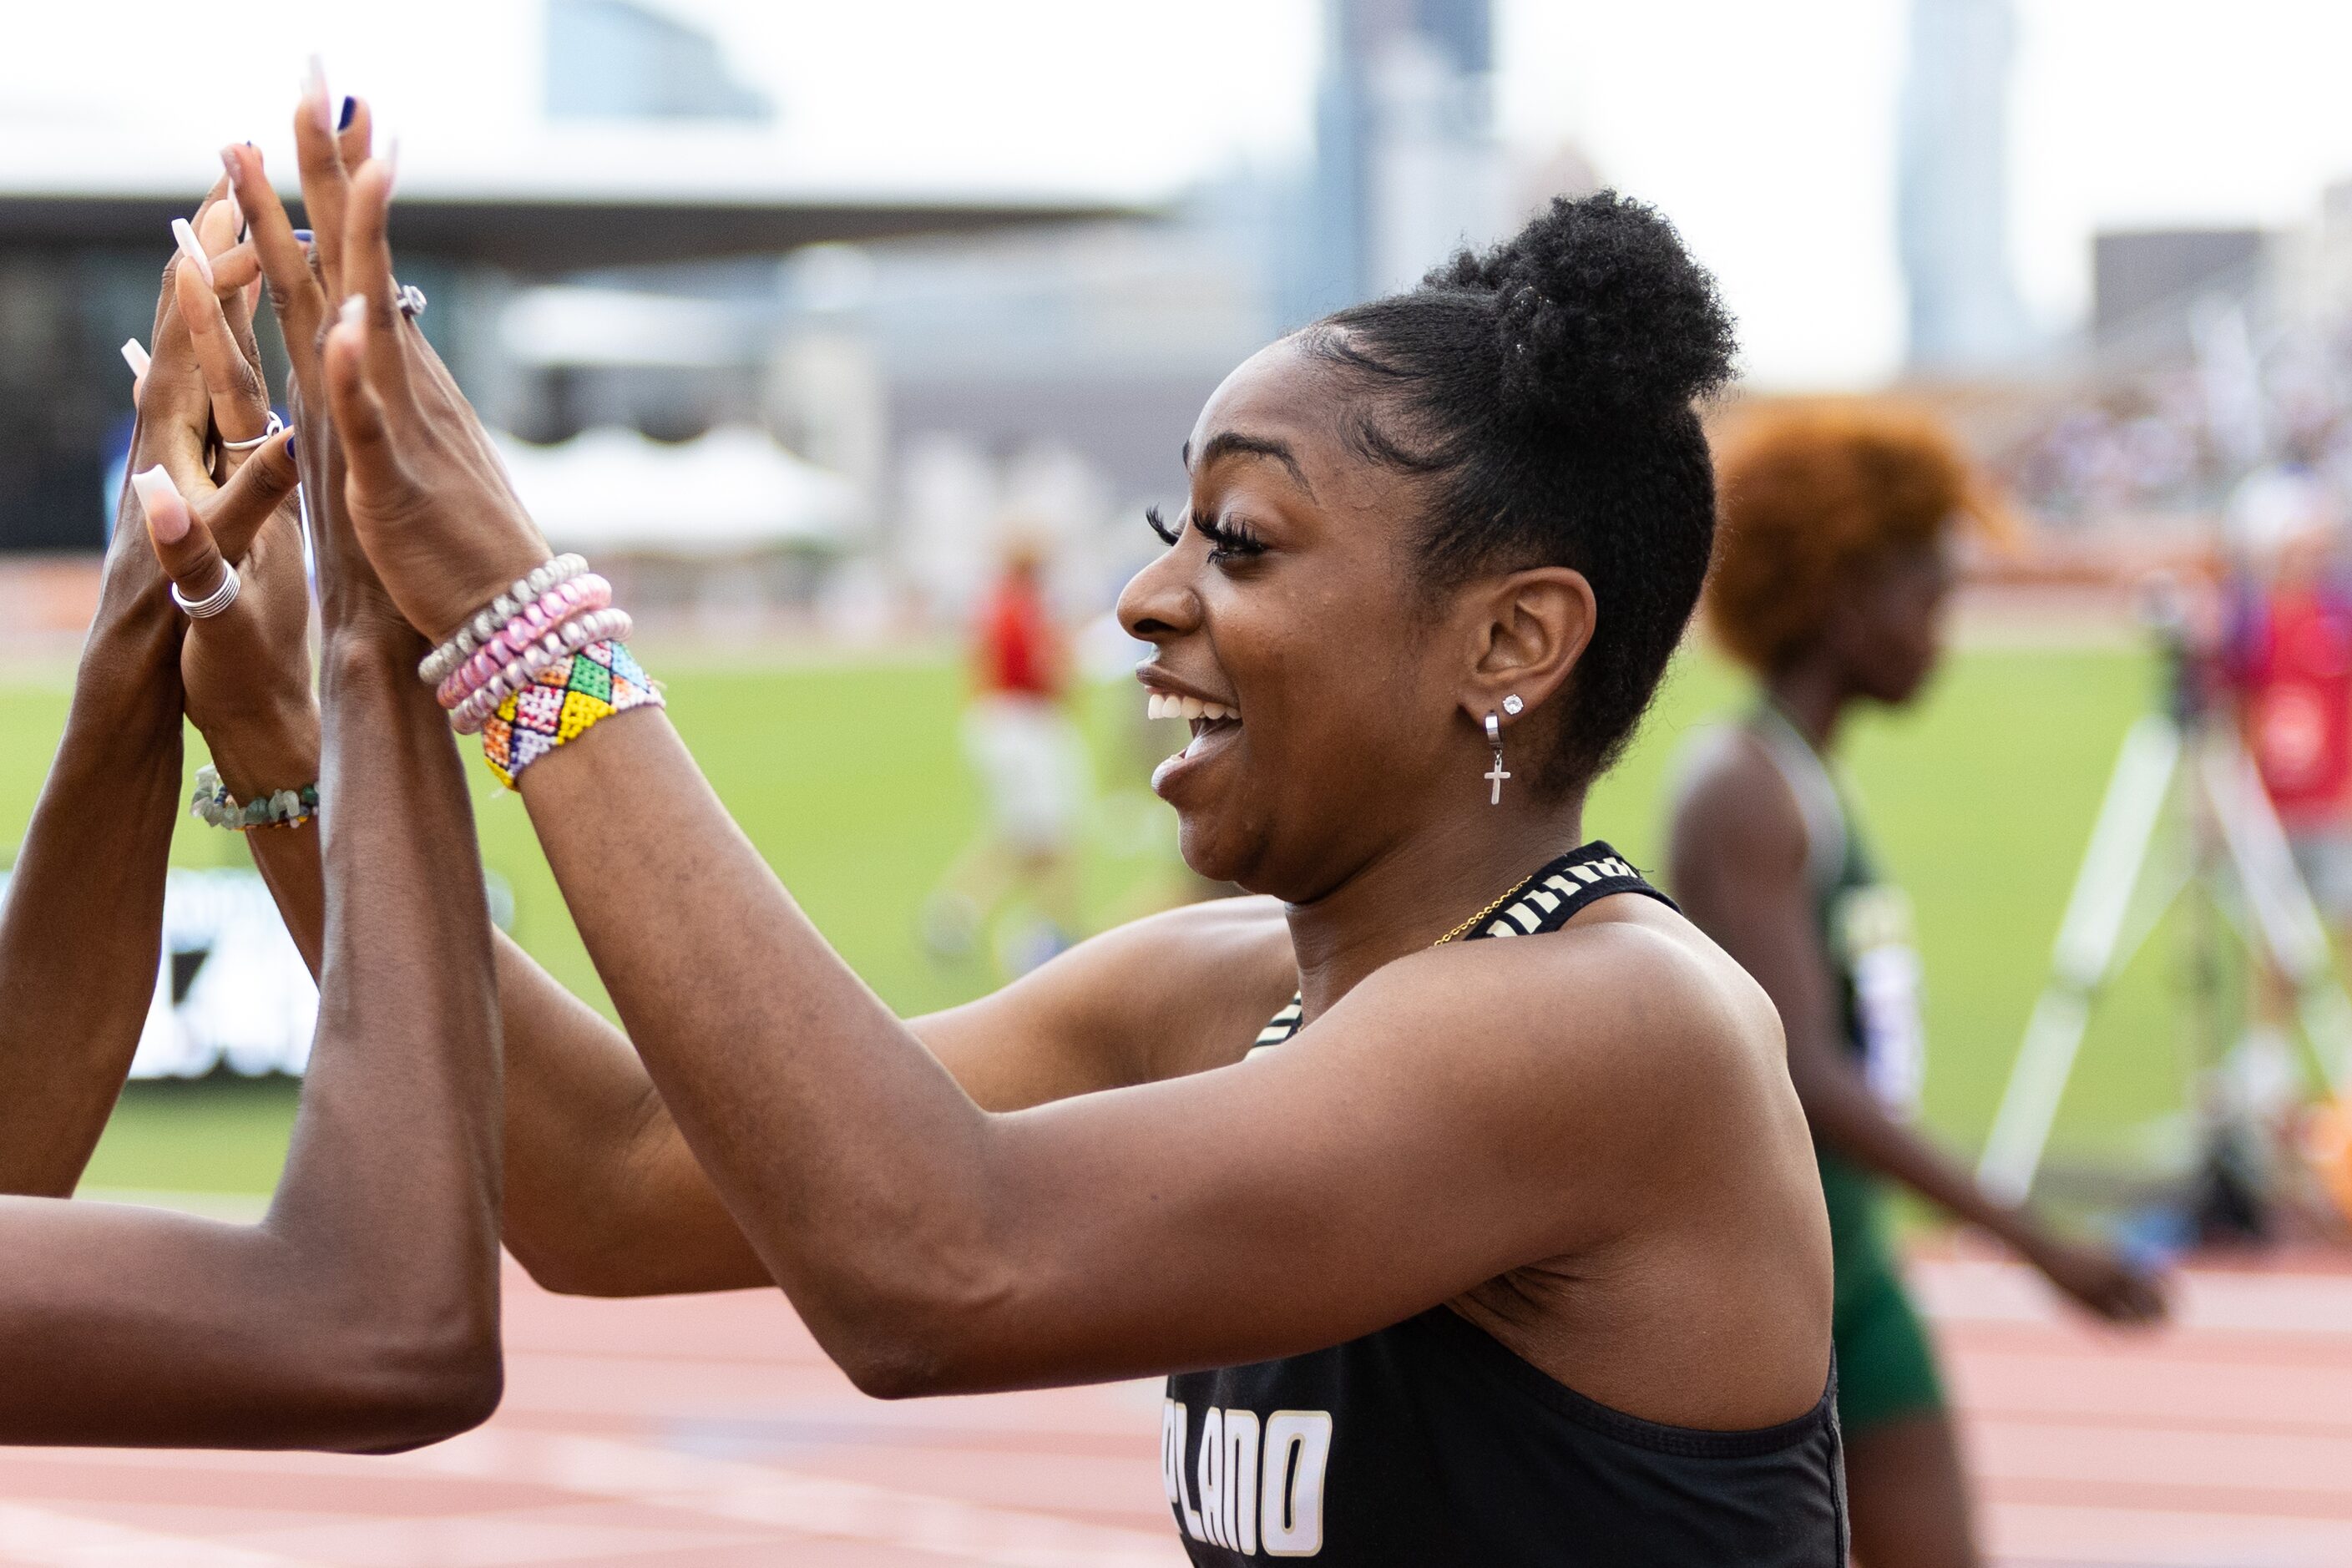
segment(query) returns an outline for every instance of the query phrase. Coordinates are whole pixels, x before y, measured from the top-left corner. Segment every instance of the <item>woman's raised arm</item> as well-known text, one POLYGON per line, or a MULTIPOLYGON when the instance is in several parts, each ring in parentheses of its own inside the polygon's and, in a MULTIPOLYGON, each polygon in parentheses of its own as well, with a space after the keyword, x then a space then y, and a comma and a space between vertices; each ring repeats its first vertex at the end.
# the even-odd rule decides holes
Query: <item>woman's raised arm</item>
MULTIPOLYGON (((326 911, 319 1032, 285 1173, 265 1220, 244 1227, 149 1210, 37 1199, 0 1200, 0 1442, 396 1449, 444 1438, 485 1418, 499 1400, 499 1061, 490 931, 463 778, 444 716, 411 674, 423 648, 384 604, 342 518, 340 458, 318 429, 267 449, 277 462, 300 438, 312 506, 324 628, 322 808, 326 911)), ((144 480, 148 531, 181 592, 199 602, 225 584, 226 564, 209 529, 169 485, 144 480)), ((215 637, 225 665, 259 655, 263 584, 190 630, 192 643, 215 637)))
MULTIPOLYGON (((182 777, 180 629, 127 485, 105 563, 100 603, 82 654, 66 727, 0 906, 0 1192, 63 1197, 71 1194, 115 1104, 156 987, 163 883, 182 777)), ((173 289, 177 258, 165 275, 152 336, 155 358, 142 384, 129 463, 133 471, 163 465, 194 493, 211 488, 203 469, 208 405, 173 289)), ((230 230, 219 186, 197 211, 196 229, 224 245, 230 230)), ((249 490, 232 526, 248 526, 268 511, 278 496, 249 490)), ((292 475, 283 465, 253 473, 258 482, 292 475)))

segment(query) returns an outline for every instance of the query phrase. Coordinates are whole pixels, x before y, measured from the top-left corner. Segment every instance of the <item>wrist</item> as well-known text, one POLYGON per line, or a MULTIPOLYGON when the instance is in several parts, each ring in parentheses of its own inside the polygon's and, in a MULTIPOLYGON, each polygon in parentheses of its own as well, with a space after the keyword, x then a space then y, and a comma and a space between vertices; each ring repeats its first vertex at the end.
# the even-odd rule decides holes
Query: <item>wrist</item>
POLYGON ((225 788, 238 801, 248 801, 316 783, 320 776, 320 736, 315 725, 306 736, 289 735, 245 740, 240 743, 212 748, 212 760, 225 788))

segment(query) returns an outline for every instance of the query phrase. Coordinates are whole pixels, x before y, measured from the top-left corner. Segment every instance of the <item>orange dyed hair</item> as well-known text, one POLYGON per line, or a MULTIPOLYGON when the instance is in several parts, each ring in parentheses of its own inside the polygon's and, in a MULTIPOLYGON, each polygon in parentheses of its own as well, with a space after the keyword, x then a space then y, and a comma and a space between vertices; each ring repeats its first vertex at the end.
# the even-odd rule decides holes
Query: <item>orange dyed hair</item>
POLYGON ((1999 535, 2005 524, 1965 458, 1941 423, 1918 411, 1860 401, 1823 401, 1780 405, 1751 416, 1736 426, 1718 452, 1718 531, 1703 609, 1707 625, 1733 656, 1759 674, 1777 669, 1817 636, 1848 568, 1900 549, 1932 543, 1965 521, 1999 535))

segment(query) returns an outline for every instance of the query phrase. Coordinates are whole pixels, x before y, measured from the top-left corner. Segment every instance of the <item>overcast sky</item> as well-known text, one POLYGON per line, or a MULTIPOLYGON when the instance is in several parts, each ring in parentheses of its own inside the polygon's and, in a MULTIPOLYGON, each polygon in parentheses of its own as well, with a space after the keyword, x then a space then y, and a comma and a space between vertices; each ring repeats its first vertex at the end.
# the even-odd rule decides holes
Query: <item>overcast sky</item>
MULTIPOLYGON (((1573 139, 1612 183, 1664 206, 1720 277, 1742 321, 1749 374, 1776 384, 1864 384, 1889 373, 1900 350, 1900 297, 1891 228, 1895 106, 1901 81, 1904 0, 1499 0, 1503 130, 1531 155, 1573 139)), ((1164 190, 1243 158, 1272 163, 1305 155, 1316 62, 1318 0, 667 0, 716 28, 741 69, 780 102, 779 153, 820 179, 1164 190)), ((2028 303, 2053 328, 2079 318, 2087 296, 2087 236, 2098 226, 2191 222, 2283 224, 2308 216, 2327 181, 2352 172, 2352 121, 2342 80, 2352 57, 2352 5, 2315 0, 2018 0, 2021 38, 2014 105, 2011 249, 2028 303)), ((0 126, 20 156, 40 156, 40 129, 148 127, 189 143, 194 174, 221 137, 254 135, 270 149, 305 52, 323 47, 338 82, 373 90, 401 127, 407 165, 420 181, 536 118, 535 0, 373 0, 257 11, 242 38, 227 14, 154 0, 17 6, 0 60, 0 126)))
MULTIPOLYGON (((1573 139, 1613 184, 1664 205, 1721 278, 1742 319, 1750 374, 1770 383, 1857 384, 1886 375, 1899 354, 1901 296, 1892 235, 1895 121, 1904 64, 1904 0, 1499 0, 1500 107, 1506 136, 1531 153, 1573 139)), ((1306 145, 1317 46, 1318 0, 1192 0, 1181 7, 1047 0, 804 7, 680 0, 712 21, 843 157, 986 159, 1108 179, 1179 174, 1236 156, 1297 157, 1306 145)), ((2087 238, 2096 226, 2189 222, 2283 224, 2305 218, 2328 181, 2352 173, 2352 121, 2344 80, 2352 59, 2352 5, 2327 0, 2018 0, 2011 246, 2020 286, 2038 319, 2055 330, 2079 319, 2087 303, 2087 238)))

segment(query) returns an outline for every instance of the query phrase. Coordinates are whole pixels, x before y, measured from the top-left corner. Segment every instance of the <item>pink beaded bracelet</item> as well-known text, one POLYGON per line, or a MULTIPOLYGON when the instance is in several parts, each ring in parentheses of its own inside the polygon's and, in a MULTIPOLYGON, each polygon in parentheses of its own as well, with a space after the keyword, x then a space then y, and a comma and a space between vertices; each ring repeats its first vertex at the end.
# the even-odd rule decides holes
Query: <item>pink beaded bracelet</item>
POLYGON ((624 611, 603 607, 567 621, 544 635, 497 671, 489 679, 467 693, 450 715, 453 729, 459 733, 476 733, 508 697, 530 686, 541 672, 593 642, 625 640, 633 629, 633 619, 624 611))
POLYGON ((517 613, 483 641, 478 651, 453 668, 439 684, 436 695, 443 707, 453 711, 520 655, 568 622, 611 605, 612 584, 598 574, 589 573, 559 584, 517 613))

